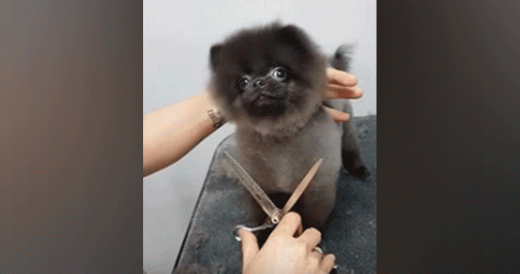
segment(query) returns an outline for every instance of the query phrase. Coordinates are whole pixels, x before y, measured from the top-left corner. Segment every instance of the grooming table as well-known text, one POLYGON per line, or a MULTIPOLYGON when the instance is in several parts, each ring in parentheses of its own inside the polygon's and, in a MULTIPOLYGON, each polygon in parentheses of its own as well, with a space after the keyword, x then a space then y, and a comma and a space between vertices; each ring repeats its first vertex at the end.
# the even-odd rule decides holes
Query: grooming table
MULTIPOLYGON (((234 134, 232 134, 222 141, 217 148, 200 194, 173 271, 173 273, 241 273, 241 247, 240 242, 236 241, 232 233, 234 227, 239 224, 254 225, 247 223, 247 213, 243 205, 245 195, 249 195, 244 187, 226 171, 221 160, 222 152, 226 151, 236 157, 234 134)), ((335 253, 338 266, 336 273, 360 274, 365 273, 376 273, 376 166, 376 116, 353 117, 358 133, 362 156, 371 174, 365 181, 361 181, 342 172, 338 180, 337 196, 335 208, 330 216, 326 226, 322 232, 322 241, 321 246, 325 253, 335 253)))

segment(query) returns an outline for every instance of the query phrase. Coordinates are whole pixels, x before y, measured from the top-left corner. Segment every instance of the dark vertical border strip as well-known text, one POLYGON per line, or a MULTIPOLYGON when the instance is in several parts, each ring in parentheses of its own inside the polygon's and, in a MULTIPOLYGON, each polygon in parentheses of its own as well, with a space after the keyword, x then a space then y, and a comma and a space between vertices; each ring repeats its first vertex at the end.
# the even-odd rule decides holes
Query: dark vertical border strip
POLYGON ((520 140, 520 58, 520 36, 518 30, 520 23, 520 2, 516 1, 378 1, 378 273, 518 273, 519 269, 516 257, 520 257, 519 211, 520 140))
POLYGON ((0 172, 0 273, 140 273, 142 269, 142 32, 142 1, 1 1, 0 6, 0 89, 2 96, 0 111, 0 172))

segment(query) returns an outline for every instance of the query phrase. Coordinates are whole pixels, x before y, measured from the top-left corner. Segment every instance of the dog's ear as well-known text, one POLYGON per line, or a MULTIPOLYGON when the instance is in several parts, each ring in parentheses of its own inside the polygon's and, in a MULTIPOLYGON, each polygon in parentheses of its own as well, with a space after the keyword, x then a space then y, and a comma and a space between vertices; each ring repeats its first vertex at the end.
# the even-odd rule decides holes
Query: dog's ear
POLYGON ((294 25, 288 25, 282 27, 276 31, 277 38, 282 44, 287 45, 294 49, 299 55, 304 56, 308 54, 309 50, 307 46, 312 44, 310 40, 304 32, 304 31, 294 25))
POLYGON ((220 44, 215 44, 217 45, 213 45, 210 50, 210 59, 211 67, 214 71, 216 68, 219 64, 220 63, 222 47, 224 47, 220 44))

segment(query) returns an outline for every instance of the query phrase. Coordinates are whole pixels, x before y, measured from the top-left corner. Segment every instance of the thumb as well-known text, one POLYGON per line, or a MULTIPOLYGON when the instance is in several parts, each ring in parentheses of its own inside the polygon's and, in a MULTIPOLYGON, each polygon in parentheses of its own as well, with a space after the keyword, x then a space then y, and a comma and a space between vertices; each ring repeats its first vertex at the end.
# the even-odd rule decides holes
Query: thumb
POLYGON ((258 253, 259 249, 256 236, 251 232, 248 231, 244 229, 240 229, 238 233, 241 240, 242 246, 242 251, 243 265, 242 263, 243 272, 245 271, 247 266, 251 263, 252 260, 255 256, 258 253))

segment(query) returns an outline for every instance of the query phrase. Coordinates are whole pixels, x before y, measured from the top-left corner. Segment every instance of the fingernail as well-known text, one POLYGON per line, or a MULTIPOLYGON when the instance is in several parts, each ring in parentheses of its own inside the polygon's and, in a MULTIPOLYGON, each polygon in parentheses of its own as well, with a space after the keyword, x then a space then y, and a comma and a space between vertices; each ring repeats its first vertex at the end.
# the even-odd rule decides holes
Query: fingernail
POLYGON ((234 237, 236 241, 241 242, 241 238, 239 233, 238 233, 234 235, 236 237, 234 237))
MULTIPOLYGON (((335 255, 331 253, 330 256, 331 254, 333 258, 335 262, 336 259, 336 256, 335 255)), ((337 265, 336 264, 336 266, 337 266, 337 265)))
POLYGON ((339 117, 338 117, 341 122, 347 122, 349 120, 350 116, 349 114, 345 113, 341 113, 339 117))
POLYGON ((242 230, 242 227, 238 226, 236 227, 235 228, 233 234, 235 239, 239 242, 241 242, 241 238, 240 234, 242 230))

